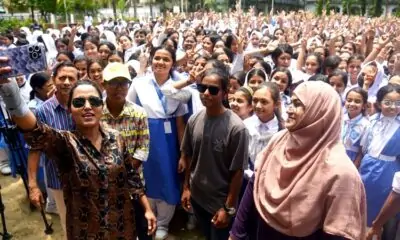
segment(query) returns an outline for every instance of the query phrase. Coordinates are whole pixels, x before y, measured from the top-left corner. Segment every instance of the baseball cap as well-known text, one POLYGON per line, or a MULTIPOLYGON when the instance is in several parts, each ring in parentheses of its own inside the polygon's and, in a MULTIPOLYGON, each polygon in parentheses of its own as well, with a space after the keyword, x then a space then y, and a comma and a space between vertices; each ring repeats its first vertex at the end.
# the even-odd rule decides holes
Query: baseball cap
POLYGON ((131 81, 131 78, 129 70, 127 66, 121 63, 117 62, 112 62, 114 63, 109 63, 103 71, 103 78, 105 82, 110 81, 116 78, 123 78, 129 81, 131 81))

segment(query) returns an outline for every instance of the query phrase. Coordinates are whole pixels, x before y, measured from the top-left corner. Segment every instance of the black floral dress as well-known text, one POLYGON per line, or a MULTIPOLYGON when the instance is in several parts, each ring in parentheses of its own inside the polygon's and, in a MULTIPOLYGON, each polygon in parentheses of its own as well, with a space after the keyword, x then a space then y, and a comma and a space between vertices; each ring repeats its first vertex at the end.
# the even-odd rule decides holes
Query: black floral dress
POLYGON ((24 134, 27 142, 33 150, 43 151, 48 157, 56 163, 63 188, 66 212, 67 239, 80 239, 84 240, 93 239, 124 239, 131 240, 136 238, 134 211, 131 199, 135 197, 139 197, 144 194, 143 187, 138 174, 134 169, 132 164, 133 160, 131 156, 126 150, 125 145, 117 131, 106 129, 101 129, 103 139, 100 152, 90 142, 77 132, 62 131, 56 130, 39 122, 37 128, 24 134))

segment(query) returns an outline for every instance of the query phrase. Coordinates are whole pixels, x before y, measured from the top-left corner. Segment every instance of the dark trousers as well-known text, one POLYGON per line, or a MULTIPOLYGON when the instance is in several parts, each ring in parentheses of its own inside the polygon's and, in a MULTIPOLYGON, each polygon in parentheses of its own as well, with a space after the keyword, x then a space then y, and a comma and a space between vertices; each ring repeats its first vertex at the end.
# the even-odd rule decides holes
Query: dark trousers
POLYGON ((191 205, 196 218, 201 229, 207 240, 227 240, 229 237, 229 232, 231 228, 232 222, 230 219, 230 224, 225 228, 216 228, 212 222, 211 221, 215 214, 215 213, 212 214, 208 212, 204 209, 192 199, 191 200, 191 205))
POLYGON ((147 221, 144 215, 144 210, 141 204, 140 203, 139 199, 135 199, 133 200, 132 200, 135 211, 135 215, 136 227, 137 235, 139 240, 152 240, 152 236, 147 235, 148 227, 147 221))

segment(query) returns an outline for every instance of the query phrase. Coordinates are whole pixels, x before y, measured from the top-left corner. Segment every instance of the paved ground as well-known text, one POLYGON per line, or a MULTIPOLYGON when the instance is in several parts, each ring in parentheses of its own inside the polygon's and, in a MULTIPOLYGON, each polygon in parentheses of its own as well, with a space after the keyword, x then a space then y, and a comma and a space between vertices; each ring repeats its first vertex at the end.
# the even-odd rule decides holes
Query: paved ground
MULTIPOLYGON (((47 219, 53 223, 54 234, 48 236, 44 234, 44 225, 39 212, 30 210, 29 204, 23 184, 22 179, 15 179, 11 177, 5 177, 0 175, 1 192, 5 208, 5 214, 8 231, 13 235, 12 239, 19 240, 40 240, 44 239, 49 240, 62 240, 63 236, 58 216, 54 215, 47 215, 47 219)), ((203 239, 198 231, 190 231, 185 230, 185 214, 178 210, 176 215, 171 223, 171 236, 167 239, 172 240, 199 240, 203 239)), ((1 226, 0 231, 2 231, 1 226)))

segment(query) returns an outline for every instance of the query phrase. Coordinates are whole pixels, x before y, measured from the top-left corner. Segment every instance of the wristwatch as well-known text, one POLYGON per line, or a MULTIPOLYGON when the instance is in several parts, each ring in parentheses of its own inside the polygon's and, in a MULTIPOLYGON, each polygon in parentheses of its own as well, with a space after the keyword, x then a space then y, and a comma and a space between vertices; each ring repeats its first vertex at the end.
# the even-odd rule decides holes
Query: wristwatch
POLYGON ((226 204, 224 204, 224 210, 228 215, 233 216, 236 214, 236 209, 234 207, 230 207, 232 208, 226 206, 226 204))

